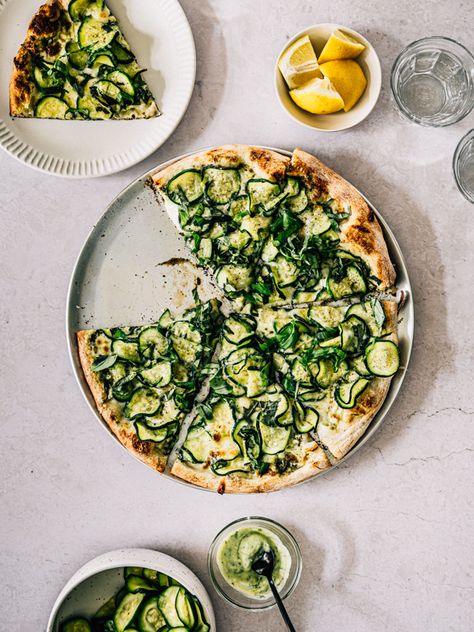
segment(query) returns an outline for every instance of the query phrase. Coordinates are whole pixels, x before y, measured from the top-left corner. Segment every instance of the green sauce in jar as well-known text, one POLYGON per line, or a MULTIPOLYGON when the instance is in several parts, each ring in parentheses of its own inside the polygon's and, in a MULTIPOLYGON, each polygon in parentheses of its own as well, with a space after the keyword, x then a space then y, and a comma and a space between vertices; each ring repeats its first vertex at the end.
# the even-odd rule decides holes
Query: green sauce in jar
POLYGON ((263 552, 272 550, 274 559, 273 579, 277 587, 281 589, 288 578, 291 565, 290 553, 279 537, 269 530, 261 527, 244 527, 234 531, 221 543, 217 552, 217 561, 221 574, 228 583, 241 593, 256 599, 264 599, 271 595, 271 591, 267 579, 259 575, 252 570, 252 563, 261 556, 263 552))

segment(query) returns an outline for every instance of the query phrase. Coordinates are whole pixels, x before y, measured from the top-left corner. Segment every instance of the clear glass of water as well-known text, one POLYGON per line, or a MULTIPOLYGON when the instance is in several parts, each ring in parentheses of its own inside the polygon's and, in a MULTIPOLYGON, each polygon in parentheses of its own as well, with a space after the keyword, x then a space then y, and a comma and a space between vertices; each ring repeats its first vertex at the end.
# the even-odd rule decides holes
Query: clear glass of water
POLYGON ((464 136, 459 143, 454 154, 453 161, 453 168, 456 182, 460 191, 469 202, 474 203, 474 128, 464 136))
POLYGON ((420 125, 437 127, 450 125, 464 118, 474 107, 474 56, 461 44, 449 38, 439 36, 424 38, 414 42, 402 51, 394 62, 391 75, 391 86, 394 98, 402 114, 410 120, 420 125))

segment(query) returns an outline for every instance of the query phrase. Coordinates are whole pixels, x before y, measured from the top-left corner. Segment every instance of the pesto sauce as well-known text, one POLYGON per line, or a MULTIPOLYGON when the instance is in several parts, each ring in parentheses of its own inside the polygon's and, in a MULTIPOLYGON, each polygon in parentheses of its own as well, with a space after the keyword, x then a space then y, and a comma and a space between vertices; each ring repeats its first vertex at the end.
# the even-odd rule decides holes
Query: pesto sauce
POLYGON ((254 561, 265 551, 272 550, 274 557, 273 579, 278 589, 283 587, 289 575, 291 560, 289 552, 279 537, 267 529, 259 527, 249 527, 238 529, 231 533, 221 544, 217 552, 217 562, 224 579, 236 590, 250 597, 257 599, 264 599, 271 595, 271 591, 267 579, 254 572, 251 567, 254 561))

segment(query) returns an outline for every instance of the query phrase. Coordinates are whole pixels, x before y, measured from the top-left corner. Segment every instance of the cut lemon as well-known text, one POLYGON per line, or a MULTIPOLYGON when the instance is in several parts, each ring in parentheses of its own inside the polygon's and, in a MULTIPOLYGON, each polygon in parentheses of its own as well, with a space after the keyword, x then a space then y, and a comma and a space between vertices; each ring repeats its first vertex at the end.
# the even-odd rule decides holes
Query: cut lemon
POLYGON ((365 46, 350 35, 338 29, 333 32, 326 43, 319 57, 319 64, 334 60, 345 59, 353 59, 359 56, 365 48, 365 46))
POLYGON ((298 106, 307 111, 316 114, 326 114, 336 112, 340 110, 344 107, 344 102, 342 98, 332 85, 329 79, 314 78, 299 88, 291 90, 289 94, 293 100, 298 106))
POLYGON ((314 49, 308 36, 307 35, 300 38, 285 50, 281 56, 278 63, 279 68, 290 90, 301 86, 311 79, 317 77, 323 78, 321 73, 320 73, 316 56, 314 49))
POLYGON ((358 101, 364 92, 367 84, 366 78, 361 68, 357 62, 353 60, 337 60, 324 63, 320 67, 321 71, 331 82, 344 101, 344 111, 349 111, 358 101))

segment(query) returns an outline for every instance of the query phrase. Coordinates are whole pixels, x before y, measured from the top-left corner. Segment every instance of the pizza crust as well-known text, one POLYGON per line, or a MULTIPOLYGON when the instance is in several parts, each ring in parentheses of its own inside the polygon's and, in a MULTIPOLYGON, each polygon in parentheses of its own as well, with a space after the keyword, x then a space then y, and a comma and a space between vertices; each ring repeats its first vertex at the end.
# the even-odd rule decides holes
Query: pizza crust
MULTIPOLYGON (((316 434, 321 444, 330 454, 334 461, 339 460, 345 456, 354 445, 365 433, 384 401, 390 387, 391 378, 375 378, 357 400, 356 406, 351 409, 344 409, 339 407, 333 398, 327 409, 327 425, 320 418, 316 434)), ((393 333, 385 339, 398 343, 397 325, 398 304, 394 301, 382 301, 386 317, 386 329, 393 333)), ((327 397, 333 397, 330 393, 327 397)))
MULTIPOLYGON (((14 59, 14 67, 10 80, 9 91, 10 115, 14 117, 30 118, 35 116, 34 107, 37 95, 40 93, 32 77, 33 65, 35 57, 40 56, 46 61, 53 62, 61 51, 65 42, 75 38, 74 25, 70 17, 68 9, 70 0, 50 0, 41 6, 30 22, 25 39, 14 59)), ((146 108, 141 111, 138 110, 138 106, 130 106, 117 118, 122 119, 151 118, 160 115, 156 102, 152 100, 146 108)))
POLYGON ((93 330, 86 330, 77 332, 78 353, 85 378, 93 396, 97 408, 99 412, 111 431, 122 445, 147 465, 160 472, 164 471, 169 457, 164 455, 153 443, 139 440, 134 429, 131 424, 122 414, 122 408, 118 402, 107 400, 107 395, 101 382, 96 373, 91 370, 92 363, 94 359, 90 343, 93 330))
POLYGON ((157 172, 152 175, 153 182, 162 192, 171 178, 182 171, 189 169, 199 169, 206 166, 213 165, 236 168, 246 164, 253 169, 257 178, 258 177, 279 181, 285 177, 290 159, 276 152, 258 147, 234 144, 221 146, 186 157, 157 172))
POLYGON ((33 117, 33 110, 32 106, 33 98, 37 91, 31 76, 33 60, 37 54, 47 59, 50 53, 53 58, 55 54, 56 42, 48 42, 52 37, 69 32, 72 27, 72 23, 67 12, 68 0, 50 0, 39 8, 29 24, 26 38, 14 59, 14 68, 11 76, 9 89, 10 103, 10 115, 17 117, 33 117), (62 23, 58 30, 58 22, 62 23))
POLYGON ((393 289, 396 276, 395 271, 391 262, 381 227, 373 212, 359 192, 348 182, 312 155, 297 148, 293 152, 290 165, 289 175, 295 175, 303 178, 304 182, 312 193, 312 197, 317 200, 323 197, 335 199, 343 209, 350 209, 351 214, 348 219, 340 224, 340 240, 342 248, 348 251, 364 260, 379 280, 378 289, 384 291, 393 289))
POLYGON ((262 476, 257 475, 253 478, 236 474, 220 477, 215 475, 210 469, 198 469, 199 466, 194 466, 178 460, 174 464, 171 470, 172 475, 191 484, 217 492, 221 494, 228 493, 262 493, 276 491, 307 480, 331 467, 331 463, 322 449, 315 445, 315 449, 310 454, 304 465, 289 474, 281 476, 276 474, 266 474, 262 476))

